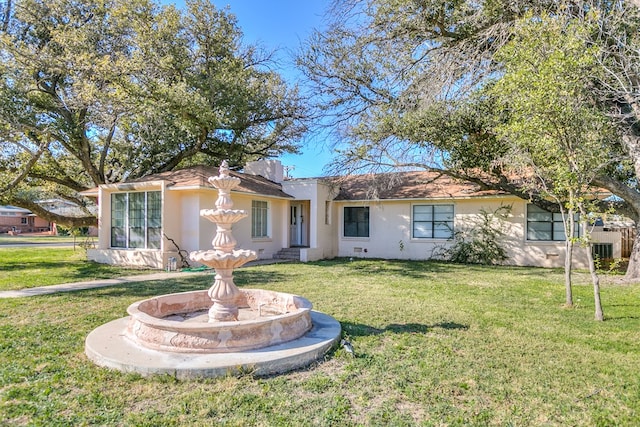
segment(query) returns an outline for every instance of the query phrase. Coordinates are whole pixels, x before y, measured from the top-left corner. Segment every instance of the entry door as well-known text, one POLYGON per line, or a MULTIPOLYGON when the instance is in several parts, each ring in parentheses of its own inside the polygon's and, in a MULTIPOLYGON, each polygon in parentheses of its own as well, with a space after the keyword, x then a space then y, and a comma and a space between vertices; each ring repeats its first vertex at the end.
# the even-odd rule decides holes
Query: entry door
POLYGON ((302 210, 302 205, 300 204, 290 205, 290 246, 302 246, 302 227, 303 223, 302 210))

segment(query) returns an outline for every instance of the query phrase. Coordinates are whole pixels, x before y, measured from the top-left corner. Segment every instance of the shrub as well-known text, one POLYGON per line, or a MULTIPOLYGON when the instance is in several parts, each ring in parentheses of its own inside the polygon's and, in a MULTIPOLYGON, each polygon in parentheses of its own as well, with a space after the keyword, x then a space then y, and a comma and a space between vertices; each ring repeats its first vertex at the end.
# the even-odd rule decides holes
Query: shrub
POLYGON ((498 264, 507 259, 506 251, 500 241, 505 234, 505 221, 512 209, 512 205, 503 205, 492 212, 488 211, 484 208, 480 209, 480 217, 472 224, 458 231, 454 235, 454 241, 453 245, 444 251, 444 258, 452 262, 459 263, 482 264, 489 265, 494 264, 498 264))

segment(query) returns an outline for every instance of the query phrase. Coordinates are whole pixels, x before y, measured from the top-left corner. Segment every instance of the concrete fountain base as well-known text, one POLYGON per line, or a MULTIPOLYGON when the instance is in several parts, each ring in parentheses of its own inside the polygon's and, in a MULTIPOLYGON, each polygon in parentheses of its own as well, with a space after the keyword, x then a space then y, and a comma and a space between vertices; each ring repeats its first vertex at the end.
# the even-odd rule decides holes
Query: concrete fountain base
POLYGON ((166 374, 182 379, 225 376, 245 372, 250 372, 258 376, 263 376, 280 373, 307 366, 324 356, 339 339, 341 332, 340 323, 328 315, 315 311, 311 311, 312 328, 301 337, 291 341, 258 349, 223 353, 185 353, 153 350, 139 345, 128 338, 126 331, 132 318, 128 317, 115 320, 98 327, 87 336, 85 344, 85 354, 97 365, 126 372, 134 372, 146 376, 157 374, 166 374))
POLYGON ((217 224, 212 249, 190 252, 190 260, 215 268, 216 272, 214 283, 209 290, 162 295, 134 303, 127 310, 130 316, 110 322, 97 328, 88 335, 85 342, 85 353, 96 365, 144 375, 168 374, 181 379, 204 377, 214 377, 243 372, 261 376, 279 373, 303 367, 322 357, 340 339, 341 325, 328 315, 312 311, 312 304, 300 296, 258 289, 239 290, 233 282, 233 270, 256 258, 257 254, 250 250, 235 250, 236 241, 231 232, 232 225, 248 215, 244 210, 232 210, 231 190, 240 185, 240 179, 232 176, 225 160, 220 167, 220 174, 207 180, 219 191, 215 209, 202 209, 199 215, 217 224))

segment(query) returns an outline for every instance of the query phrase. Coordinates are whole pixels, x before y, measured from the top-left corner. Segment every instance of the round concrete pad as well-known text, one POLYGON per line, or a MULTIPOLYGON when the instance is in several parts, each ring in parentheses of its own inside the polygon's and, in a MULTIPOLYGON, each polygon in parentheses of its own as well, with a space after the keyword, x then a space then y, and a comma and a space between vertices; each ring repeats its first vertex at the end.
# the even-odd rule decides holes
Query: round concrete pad
POLYGON ((250 372, 258 376, 280 373, 306 366, 319 359, 340 339, 341 329, 340 323, 333 318, 323 313, 312 311, 311 316, 313 327, 307 334, 293 341, 260 349, 233 353, 203 354, 196 354, 165 352, 148 349, 136 344, 124 335, 130 317, 118 319, 98 327, 87 336, 85 344, 85 354, 97 365, 127 372, 135 372, 145 376, 156 374, 168 374, 180 379, 224 376, 240 372, 250 372))

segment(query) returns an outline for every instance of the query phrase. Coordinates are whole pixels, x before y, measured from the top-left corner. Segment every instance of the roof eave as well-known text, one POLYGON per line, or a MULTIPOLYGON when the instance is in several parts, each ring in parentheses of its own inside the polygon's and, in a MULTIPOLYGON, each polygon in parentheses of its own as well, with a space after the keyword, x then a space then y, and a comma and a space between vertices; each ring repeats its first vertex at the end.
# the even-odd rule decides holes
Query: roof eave
POLYGON ((466 200, 477 199, 500 198, 519 198, 513 195, 507 194, 498 194, 496 195, 466 196, 449 196, 427 197, 398 198, 360 199, 334 199, 335 202, 392 202, 411 201, 434 200, 466 200))

